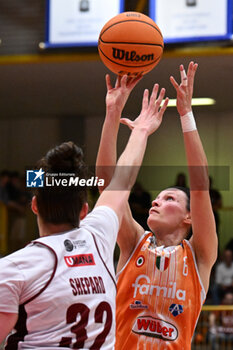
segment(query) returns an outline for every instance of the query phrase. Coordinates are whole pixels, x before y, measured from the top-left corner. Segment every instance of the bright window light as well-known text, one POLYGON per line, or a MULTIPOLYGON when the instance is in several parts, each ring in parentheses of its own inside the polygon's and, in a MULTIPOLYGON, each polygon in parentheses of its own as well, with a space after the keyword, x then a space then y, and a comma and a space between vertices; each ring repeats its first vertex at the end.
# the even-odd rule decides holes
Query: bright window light
MULTIPOLYGON (((210 98, 193 98, 192 101, 192 106, 198 106, 209 105, 213 105, 217 102, 214 99, 210 98)), ((170 99, 168 105, 168 107, 176 107, 176 99, 170 99)))

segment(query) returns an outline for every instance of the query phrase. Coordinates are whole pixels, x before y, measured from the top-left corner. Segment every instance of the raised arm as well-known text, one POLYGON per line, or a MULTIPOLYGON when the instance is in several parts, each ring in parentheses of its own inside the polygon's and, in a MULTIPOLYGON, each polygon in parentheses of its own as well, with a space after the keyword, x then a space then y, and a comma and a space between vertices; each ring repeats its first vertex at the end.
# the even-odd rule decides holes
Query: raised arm
MULTIPOLYGON (((104 124, 102 130, 101 138, 98 151, 96 163, 96 175, 100 178, 104 178, 105 182, 105 187, 109 184, 112 178, 117 159, 117 137, 119 129, 121 115, 124 107, 129 96, 132 90, 141 79, 143 77, 130 78, 125 75, 122 77, 118 76, 116 80, 115 87, 112 87, 109 75, 107 73, 106 78, 106 85, 107 89, 106 100, 106 114, 104 124)), ((104 188, 103 187, 99 189, 101 193, 104 188)))
MULTIPOLYGON (((106 75, 106 85, 107 89, 106 100, 106 114, 101 136, 96 163, 96 174, 99 178, 103 178, 105 181, 105 187, 109 184, 112 178, 117 159, 117 138, 120 122, 121 115, 126 102, 132 90, 143 77, 130 78, 126 76, 120 77, 117 78, 115 86, 112 87, 109 75, 106 75)), ((121 257, 125 256, 125 260, 127 260, 137 241, 138 237, 144 230, 133 218, 131 212, 128 202, 124 203, 124 215, 118 235, 117 241, 120 247, 121 253, 121 257)), ((100 192, 105 188, 99 188, 100 192)))
POLYGON ((158 98, 157 99, 158 85, 155 85, 152 92, 150 99, 148 90, 145 90, 143 98, 142 109, 140 114, 134 122, 130 122, 132 131, 129 140, 125 149, 118 161, 111 181, 107 188, 102 192, 95 206, 106 205, 112 208, 117 213, 120 223, 125 212, 125 204, 128 199, 130 191, 135 181, 144 156, 148 138, 161 124, 163 115, 168 103, 168 99, 167 97, 162 107, 160 107, 165 94, 165 89, 161 90, 158 98))
POLYGON ((190 185, 191 216, 193 236, 190 240, 194 250, 197 261, 198 267, 202 281, 206 290, 208 290, 210 272, 213 265, 216 260, 217 254, 217 239, 215 223, 209 192, 209 183, 207 159, 198 133, 192 111, 191 104, 193 92, 194 79, 198 64, 190 63, 188 68, 187 77, 183 65, 180 66, 181 84, 178 84, 171 75, 170 80, 177 93, 177 110, 180 115, 182 128, 184 137, 184 142, 188 166, 190 185))

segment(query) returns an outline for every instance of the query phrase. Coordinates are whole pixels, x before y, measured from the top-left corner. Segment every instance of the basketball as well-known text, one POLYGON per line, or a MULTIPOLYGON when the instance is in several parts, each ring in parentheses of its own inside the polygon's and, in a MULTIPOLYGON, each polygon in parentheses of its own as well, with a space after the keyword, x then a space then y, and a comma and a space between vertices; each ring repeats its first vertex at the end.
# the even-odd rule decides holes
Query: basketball
POLYGON ((152 19, 142 13, 136 12, 124 12, 109 20, 102 29, 99 36, 98 45, 99 54, 102 61, 112 72, 121 75, 127 74, 131 76, 136 76, 140 74, 144 75, 153 69, 159 62, 162 56, 164 46, 163 39, 160 29, 152 19))

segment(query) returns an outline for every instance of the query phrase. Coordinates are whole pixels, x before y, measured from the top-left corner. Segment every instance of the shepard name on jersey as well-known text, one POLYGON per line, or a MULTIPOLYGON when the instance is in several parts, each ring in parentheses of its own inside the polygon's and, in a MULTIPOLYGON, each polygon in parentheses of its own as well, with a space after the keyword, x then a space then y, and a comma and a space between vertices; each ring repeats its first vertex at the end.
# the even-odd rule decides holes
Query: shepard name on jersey
POLYGON ((93 277, 88 277, 70 278, 69 280, 73 295, 94 294, 99 294, 103 293, 104 294, 106 293, 104 284, 103 279, 99 276, 91 276, 93 277))

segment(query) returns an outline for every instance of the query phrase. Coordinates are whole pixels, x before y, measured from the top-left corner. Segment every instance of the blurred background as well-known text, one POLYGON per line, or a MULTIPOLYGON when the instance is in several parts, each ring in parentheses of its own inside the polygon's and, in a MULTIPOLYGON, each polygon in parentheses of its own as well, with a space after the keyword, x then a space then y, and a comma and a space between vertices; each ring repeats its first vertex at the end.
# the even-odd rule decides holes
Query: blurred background
MULTIPOLYGON (((72 140, 84 149, 86 163, 92 167, 95 163, 100 136, 105 114, 105 74, 110 73, 113 82, 116 77, 103 64, 98 56, 97 41, 85 41, 85 34, 80 42, 52 43, 52 28, 59 17, 51 13, 65 1, 0 0, 0 185, 0 254, 3 256, 23 246, 29 241, 37 237, 36 220, 30 210, 31 192, 25 187, 25 170, 33 168, 36 162, 50 148, 64 141, 72 140)), ((179 65, 183 63, 186 68, 191 59, 199 64, 195 81, 194 98, 213 98, 216 104, 193 107, 198 129, 202 139, 210 167, 211 183, 211 195, 219 239, 219 258, 213 273, 207 304, 221 304, 223 299, 219 288, 223 286, 216 276, 217 264, 223 264, 232 274, 229 290, 231 294, 233 285, 233 154, 233 82, 232 0, 203 0, 206 6, 203 10, 206 16, 206 21, 213 23, 213 33, 192 34, 177 36, 174 29, 174 37, 165 37, 165 47, 163 56, 160 62, 151 72, 146 75, 132 93, 123 113, 124 117, 135 118, 140 111, 143 91, 146 87, 151 90, 155 82, 166 88, 168 97, 175 98, 175 92, 169 81, 170 74, 179 80, 179 65), (225 257, 226 250, 231 252, 231 257, 225 257), (209 9, 218 9, 214 12, 207 13, 209 9)), ((184 180, 188 185, 186 163, 181 129, 176 107, 169 107, 159 130, 149 141, 142 169, 139 175, 138 182, 131 196, 131 206, 135 216, 140 215, 145 223, 145 210, 155 195, 163 188, 184 180)), ((188 19, 186 11, 194 11, 193 22, 201 18, 200 1, 182 0, 173 1, 167 0, 127 0, 117 2, 113 1, 117 11, 114 15, 124 11, 138 11, 150 16, 159 23, 159 12, 172 16, 172 10, 181 8, 181 15, 188 19)), ((73 0, 72 3, 79 13, 86 16, 82 30, 88 29, 92 20, 92 9, 99 5, 98 15, 111 13, 111 2, 90 0, 73 0), (88 25, 88 12, 91 14, 88 25)), ((209 332, 209 316, 212 311, 207 309, 207 315, 196 337, 194 346, 211 346, 208 336, 209 332)), ((122 151, 127 141, 129 133, 125 126, 121 126, 118 141, 118 153, 122 151)), ((90 192, 90 202, 93 206, 97 197, 96 189, 90 192)), ((160 28, 168 26, 165 16, 160 28)))

